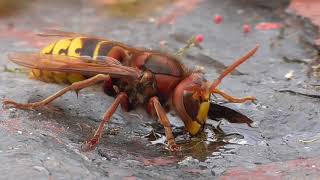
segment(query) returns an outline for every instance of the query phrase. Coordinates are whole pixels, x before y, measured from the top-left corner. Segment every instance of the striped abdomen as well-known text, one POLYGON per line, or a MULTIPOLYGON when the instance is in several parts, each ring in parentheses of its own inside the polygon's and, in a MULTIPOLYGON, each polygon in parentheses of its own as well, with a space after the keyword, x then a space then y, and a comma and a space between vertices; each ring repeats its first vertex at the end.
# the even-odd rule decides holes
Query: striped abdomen
MULTIPOLYGON (((64 55, 76 57, 85 56, 93 58, 92 64, 100 56, 107 56, 115 58, 121 62, 127 55, 127 54, 124 48, 111 41, 85 37, 79 37, 75 38, 63 39, 51 44, 48 46, 42 49, 41 53, 48 54, 60 55, 64 55)), ((65 83, 71 83, 83 80, 86 78, 83 75, 75 73, 67 73, 47 71, 32 69, 30 74, 31 78, 42 80, 46 82, 65 83)))

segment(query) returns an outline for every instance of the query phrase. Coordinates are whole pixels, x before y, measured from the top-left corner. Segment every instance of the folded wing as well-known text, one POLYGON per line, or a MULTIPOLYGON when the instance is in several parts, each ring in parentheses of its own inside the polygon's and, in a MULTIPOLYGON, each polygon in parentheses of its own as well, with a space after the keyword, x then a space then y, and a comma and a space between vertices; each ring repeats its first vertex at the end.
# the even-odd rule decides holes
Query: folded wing
POLYGON ((89 57, 73 57, 62 55, 57 55, 36 53, 20 52, 16 52, 14 53, 10 53, 8 56, 11 61, 19 65, 33 69, 37 69, 41 70, 61 72, 68 72, 77 73, 85 75, 108 74, 112 77, 124 77, 134 79, 138 79, 141 75, 141 71, 135 68, 121 65, 116 59, 109 57, 100 57, 98 61, 93 59, 89 57))
POLYGON ((227 107, 219 105, 220 104, 210 103, 210 108, 208 113, 208 117, 213 120, 216 120, 216 118, 223 118, 227 120, 228 122, 233 123, 245 123, 249 126, 251 127, 251 123, 253 123, 253 121, 246 116, 242 114, 241 113, 227 107))

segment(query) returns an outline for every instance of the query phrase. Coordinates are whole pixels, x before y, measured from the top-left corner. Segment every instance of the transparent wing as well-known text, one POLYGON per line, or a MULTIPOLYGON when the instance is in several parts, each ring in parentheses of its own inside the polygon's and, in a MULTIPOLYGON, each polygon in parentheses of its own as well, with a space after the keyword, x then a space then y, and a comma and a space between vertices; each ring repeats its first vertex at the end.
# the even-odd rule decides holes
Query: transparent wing
POLYGON ((79 73, 85 75, 108 74, 112 77, 125 77, 133 79, 138 79, 141 75, 141 71, 135 68, 121 65, 116 59, 109 57, 99 57, 99 61, 94 60, 89 57, 73 57, 62 55, 56 55, 36 53, 22 52, 16 52, 14 53, 10 53, 8 56, 11 61, 19 65, 30 68, 35 69, 50 71, 65 72, 79 73))
POLYGON ((37 33, 38 36, 49 37, 56 37, 67 38, 84 37, 99 39, 109 41, 108 39, 101 37, 85 34, 75 32, 71 32, 63 31, 55 29, 43 29, 41 33, 37 33))

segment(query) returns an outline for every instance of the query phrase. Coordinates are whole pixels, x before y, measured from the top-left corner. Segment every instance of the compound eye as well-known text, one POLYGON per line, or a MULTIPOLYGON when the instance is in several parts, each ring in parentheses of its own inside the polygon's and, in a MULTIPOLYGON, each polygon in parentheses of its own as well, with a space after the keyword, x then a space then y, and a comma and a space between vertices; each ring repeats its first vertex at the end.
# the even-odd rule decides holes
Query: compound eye
POLYGON ((183 101, 186 113, 189 115, 192 120, 202 125, 205 124, 206 118, 207 120, 207 116, 209 109, 210 104, 209 102, 209 98, 203 98, 199 93, 195 92, 191 92, 185 91, 183 98, 183 101))
POLYGON ((191 118, 193 120, 195 120, 197 117, 199 111, 200 105, 200 100, 195 98, 194 93, 190 92, 185 92, 183 97, 183 101, 185 109, 187 113, 191 118))

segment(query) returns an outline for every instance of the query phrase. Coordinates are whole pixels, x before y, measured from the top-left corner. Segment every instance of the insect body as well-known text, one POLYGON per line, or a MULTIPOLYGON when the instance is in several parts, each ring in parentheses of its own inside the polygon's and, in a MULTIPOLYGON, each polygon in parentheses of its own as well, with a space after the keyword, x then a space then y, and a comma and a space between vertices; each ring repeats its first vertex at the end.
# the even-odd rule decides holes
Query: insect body
MULTIPOLYGON (((42 54, 63 55, 73 57, 87 57, 88 63, 97 63, 100 57, 104 61, 103 57, 111 57, 119 63, 123 62, 126 57, 128 52, 125 50, 126 48, 116 44, 111 41, 96 38, 82 37, 76 37, 72 38, 68 38, 60 40, 51 44, 44 48, 41 52, 42 54)), ((33 69, 31 72, 31 76, 38 79, 49 82, 64 83, 71 83, 79 81, 86 79, 81 73, 59 73, 55 72, 55 73, 48 71, 33 69)))
POLYGON ((124 111, 134 109, 137 105, 144 106, 149 113, 158 117, 160 122, 164 127, 169 149, 173 151, 180 150, 175 142, 169 120, 166 115, 166 109, 173 109, 185 124, 186 129, 190 134, 194 135, 202 131, 205 124, 210 106, 210 94, 219 94, 225 98, 230 102, 241 103, 254 100, 256 99, 250 96, 242 98, 235 98, 217 89, 222 79, 238 66, 254 54, 258 48, 258 46, 251 50, 248 54, 236 61, 230 66, 212 83, 208 82, 201 71, 191 70, 187 68, 173 56, 149 50, 133 48, 123 44, 97 37, 93 37, 75 33, 70 33, 58 31, 53 31, 45 36, 56 36, 65 38, 54 43, 43 49, 41 53, 15 53, 9 54, 9 59, 18 64, 32 69, 30 74, 34 78, 50 82, 65 83, 71 83, 71 85, 63 89, 43 100, 38 102, 23 104, 8 100, 4 101, 4 105, 10 105, 22 109, 32 109, 42 107, 69 91, 79 91, 84 88, 100 82, 104 82, 104 89, 106 93, 115 97, 114 101, 110 106, 104 115, 103 119, 93 137, 89 139, 83 144, 82 149, 85 151, 94 149, 97 145, 103 133, 104 127, 120 104, 124 111))

